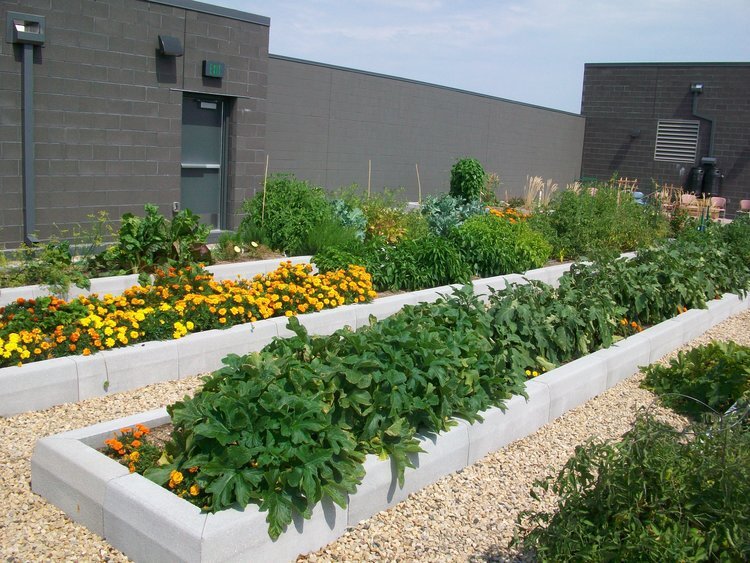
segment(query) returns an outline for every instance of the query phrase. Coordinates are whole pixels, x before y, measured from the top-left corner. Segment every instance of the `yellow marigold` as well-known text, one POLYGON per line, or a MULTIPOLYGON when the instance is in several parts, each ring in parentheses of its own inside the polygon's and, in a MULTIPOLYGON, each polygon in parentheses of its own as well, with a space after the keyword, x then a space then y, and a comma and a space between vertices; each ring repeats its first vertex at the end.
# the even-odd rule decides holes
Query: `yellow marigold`
POLYGON ((189 492, 191 496, 196 496, 200 493, 200 489, 198 485, 196 484, 194 484, 190 487, 189 492))
POLYGON ((180 484, 183 480, 184 477, 182 473, 176 470, 173 470, 170 474, 170 480, 176 484, 180 484))

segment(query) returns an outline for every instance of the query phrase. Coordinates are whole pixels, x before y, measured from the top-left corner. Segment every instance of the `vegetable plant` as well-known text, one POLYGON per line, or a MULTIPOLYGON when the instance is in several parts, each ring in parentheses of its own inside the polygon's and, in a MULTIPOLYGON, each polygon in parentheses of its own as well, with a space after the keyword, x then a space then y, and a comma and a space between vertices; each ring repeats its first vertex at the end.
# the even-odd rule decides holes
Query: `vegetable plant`
POLYGON ((466 202, 477 202, 479 201, 487 179, 487 175, 482 165, 476 158, 465 157, 458 160, 451 169, 450 184, 450 195, 466 202))

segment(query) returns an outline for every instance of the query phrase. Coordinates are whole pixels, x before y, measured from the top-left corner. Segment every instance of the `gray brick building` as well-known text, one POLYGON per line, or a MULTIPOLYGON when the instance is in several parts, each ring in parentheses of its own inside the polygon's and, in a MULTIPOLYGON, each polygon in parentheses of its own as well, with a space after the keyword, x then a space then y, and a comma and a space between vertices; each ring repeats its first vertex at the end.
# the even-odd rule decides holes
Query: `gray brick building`
POLYGON ((733 215, 742 199, 750 199, 750 63, 626 63, 622 64, 585 64, 582 104, 582 114, 586 119, 582 166, 582 175, 604 179, 616 172, 622 177, 638 178, 647 192, 651 181, 679 185, 690 191, 728 197, 727 216, 733 215), (704 171, 703 180, 691 170, 699 167, 704 171), (717 170, 721 174, 709 182, 711 174, 717 170))
POLYGON ((114 221, 126 212, 142 213, 144 203, 154 203, 167 215, 176 207, 188 207, 218 230, 237 225, 242 201, 261 188, 267 153, 273 171, 289 171, 329 188, 367 181, 367 161, 372 161, 372 189, 404 186, 409 197, 416 198, 415 164, 419 164, 424 193, 447 190, 448 170, 459 156, 477 156, 490 171, 498 172, 509 191, 517 195, 528 174, 550 177, 563 184, 579 176, 584 120, 577 115, 418 82, 268 55, 269 18, 189 0, 4 0, 0 5, 3 38, 0 45, 0 249, 13 247, 35 233, 42 239, 88 221, 88 216, 105 210, 114 221), (23 43, 37 31, 44 31, 43 42, 23 43))

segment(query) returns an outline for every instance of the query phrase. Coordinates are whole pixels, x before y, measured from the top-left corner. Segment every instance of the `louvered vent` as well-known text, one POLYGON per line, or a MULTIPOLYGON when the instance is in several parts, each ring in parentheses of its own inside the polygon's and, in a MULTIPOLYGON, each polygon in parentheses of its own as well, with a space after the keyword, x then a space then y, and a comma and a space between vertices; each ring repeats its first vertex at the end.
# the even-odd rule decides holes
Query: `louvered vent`
POLYGON ((682 162, 694 163, 696 159, 700 122, 683 120, 659 120, 658 124, 654 160, 659 161, 682 162))

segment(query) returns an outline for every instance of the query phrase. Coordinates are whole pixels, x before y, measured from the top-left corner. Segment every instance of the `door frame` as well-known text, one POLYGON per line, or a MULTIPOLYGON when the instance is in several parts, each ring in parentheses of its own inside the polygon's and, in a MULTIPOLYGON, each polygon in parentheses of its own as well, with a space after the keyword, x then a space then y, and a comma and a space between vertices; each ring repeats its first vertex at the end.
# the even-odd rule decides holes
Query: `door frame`
MULTIPOLYGON (((182 91, 182 102, 183 106, 187 101, 197 101, 216 102, 220 104, 221 110, 220 122, 221 126, 221 136, 219 182, 219 196, 218 225, 212 226, 211 231, 213 232, 226 230, 228 222, 228 189, 229 141, 229 120, 233 98, 209 93, 193 91, 182 91)), ((182 172, 180 178, 180 204, 182 209, 182 172)), ((182 164, 182 151, 179 159, 182 164)), ((183 131, 181 117, 181 136, 183 131)))

